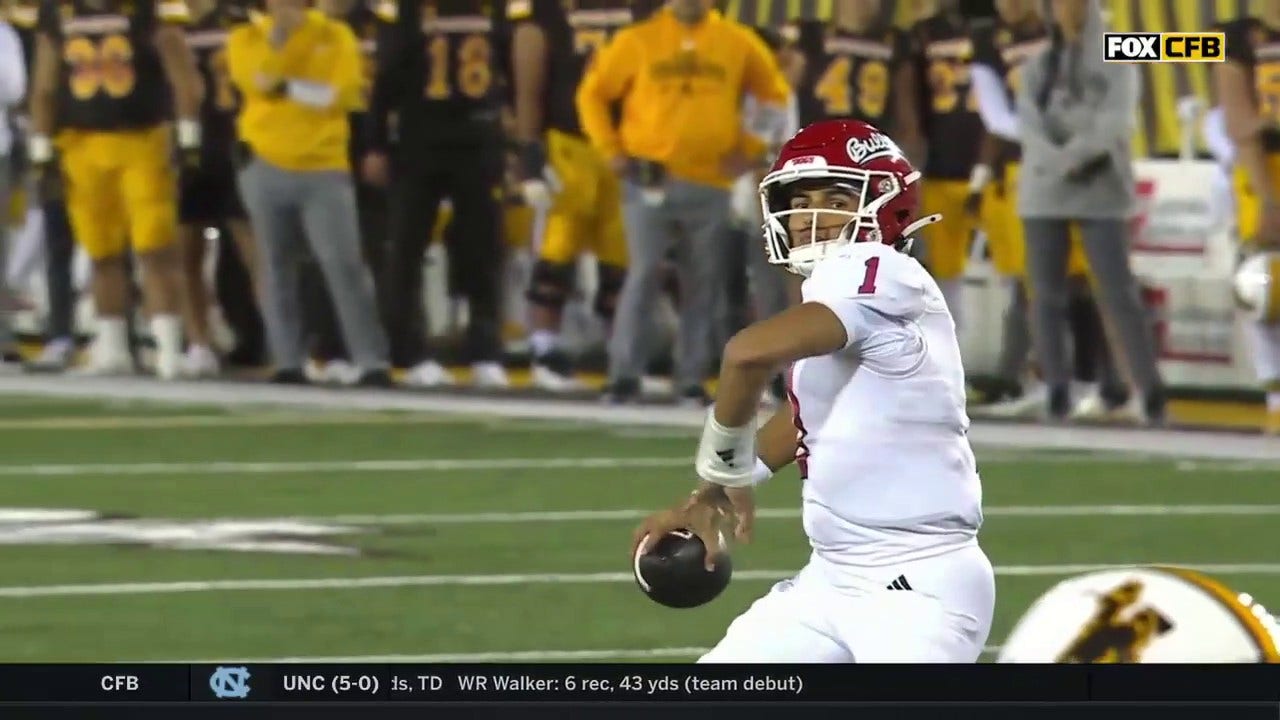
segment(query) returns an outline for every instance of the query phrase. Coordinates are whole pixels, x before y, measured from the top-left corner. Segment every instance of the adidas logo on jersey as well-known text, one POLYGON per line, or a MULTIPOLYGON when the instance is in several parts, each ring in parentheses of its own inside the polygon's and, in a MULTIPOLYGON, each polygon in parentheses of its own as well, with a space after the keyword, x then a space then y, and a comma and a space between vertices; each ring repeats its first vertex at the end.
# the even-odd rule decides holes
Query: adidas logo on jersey
POLYGON ((888 590, 896 590, 909 591, 913 590, 904 575, 900 575, 885 587, 888 590))
POLYGON ((857 164, 861 164, 871 159, 902 154, 900 149, 888 136, 881 134, 875 134, 865 140, 855 137, 850 139, 847 144, 847 151, 851 159, 857 164))

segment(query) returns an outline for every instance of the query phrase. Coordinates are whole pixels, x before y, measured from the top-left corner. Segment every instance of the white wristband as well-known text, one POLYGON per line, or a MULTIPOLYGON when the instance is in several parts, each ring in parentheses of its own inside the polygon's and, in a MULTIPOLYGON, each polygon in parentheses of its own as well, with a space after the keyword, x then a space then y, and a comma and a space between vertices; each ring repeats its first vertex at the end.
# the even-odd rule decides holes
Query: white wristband
POLYGON ((178 146, 183 149, 191 149, 199 147, 202 139, 201 134, 201 127, 199 121, 188 119, 179 119, 176 124, 176 137, 178 146))
POLYGON ((993 178, 993 173, 991 167, 985 164, 977 164, 972 168, 969 184, 969 189, 970 193, 980 192, 993 178))
POLYGON ((714 418, 714 406, 708 410, 702 436, 695 459, 695 468, 699 477, 708 482, 728 487, 745 487, 753 484, 755 451, 755 417, 742 427, 726 428, 714 418))
POLYGON ((48 136, 42 135, 32 135, 28 140, 28 159, 35 164, 43 164, 52 160, 53 152, 53 148, 51 140, 48 136))

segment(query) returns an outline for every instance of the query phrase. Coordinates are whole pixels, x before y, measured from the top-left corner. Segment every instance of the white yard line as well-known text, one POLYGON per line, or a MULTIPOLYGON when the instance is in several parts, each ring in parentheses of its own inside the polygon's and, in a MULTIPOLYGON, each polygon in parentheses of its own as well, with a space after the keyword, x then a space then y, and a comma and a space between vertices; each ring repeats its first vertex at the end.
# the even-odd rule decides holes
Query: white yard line
POLYGON ((495 458, 309 461, 274 461, 252 462, 231 461, 201 462, 86 463, 60 464, 0 465, 0 476, 149 475, 190 474, 279 474, 339 472, 471 471, 484 470, 659 468, 691 466, 691 457, 669 457, 495 458))
MULTIPOLYGON (((500 651, 461 653, 364 655, 344 656, 290 657, 250 659, 235 658, 164 661, 180 664, 217 664, 320 663, 413 663, 417 664, 587 661, 618 659, 694 658, 709 652, 710 647, 664 647, 645 649, 601 649, 500 651)), ((984 654, 998 653, 1000 645, 989 645, 984 648, 984 654)))
MULTIPOLYGON (((277 409, 265 409, 259 414, 238 412, 226 414, 155 415, 98 415, 21 418, 0 418, 0 430, 89 430, 93 431, 142 429, 157 430, 184 428, 238 428, 337 425, 447 424, 460 422, 457 418, 410 413, 396 414, 322 412, 316 413, 282 412, 277 409)), ((500 425, 495 424, 493 429, 500 429, 500 425)))
MULTIPOLYGON (((0 598, 17 598, 165 594, 240 591, 332 590, 417 587, 501 586, 547 584, 606 584, 635 582, 631 573, 615 572, 593 573, 543 573, 464 575, 435 575, 280 579, 244 579, 22 586, 0 586, 0 598)), ((1053 577, 1101 570, 1131 568, 1132 564, 1001 565, 995 569, 998 576, 1029 577, 1053 577)), ((1280 575, 1280 563, 1190 564, 1161 562, 1165 564, 1183 566, 1213 575, 1280 575)), ((744 570, 733 573, 736 580, 778 580, 794 575, 795 570, 744 570)))
MULTIPOLYGON (((456 415, 531 419, 585 421, 607 426, 701 427, 705 414, 702 410, 658 406, 602 407, 594 401, 544 400, 501 397, 475 397, 375 390, 281 387, 255 383, 219 382, 159 382, 146 378, 37 377, 39 376, 0 376, 0 393, 64 397, 112 398, 228 407, 263 406, 334 409, 347 412, 359 410, 399 410, 456 415)), ((1193 431, 1063 427, 991 423, 975 420, 969 431, 970 438, 979 446, 1133 452, 1177 458, 1218 458, 1230 460, 1280 460, 1280 445, 1273 438, 1193 431)))
MULTIPOLYGON (((191 461, 177 462, 0 464, 0 477, 21 477, 95 475, 126 476, 220 474, 289 474, 308 473, 494 471, 501 470, 661 468, 691 467, 691 456, 617 457, 471 458, 445 458, 289 461, 191 461)), ((1117 459, 1113 456, 1022 455, 1001 456, 998 452, 989 458, 979 451, 980 463, 1023 462, 1040 464, 1155 463, 1168 468, 1169 458, 1117 459)), ((1175 469, 1182 472, 1205 471, 1249 472, 1280 468, 1280 461, 1208 461, 1177 461, 1175 469)), ((1135 481, 1148 479, 1148 475, 1136 474, 1131 476, 1135 481)))
MULTIPOLYGON (((450 524, 507 524, 581 522, 642 519, 653 511, 643 509, 616 509, 612 510, 576 510, 509 512, 397 514, 360 514, 321 516, 293 516, 282 518, 227 518, 232 521, 272 520, 312 522, 331 524, 382 526, 450 524)), ((1280 515, 1280 505, 1227 505, 1057 505, 1035 506, 986 506, 983 513, 988 517, 1089 517, 1098 515, 1140 517, 1191 516, 1267 516, 1280 515)), ((764 519, 787 519, 800 517, 800 508, 757 508, 756 517, 764 519)))

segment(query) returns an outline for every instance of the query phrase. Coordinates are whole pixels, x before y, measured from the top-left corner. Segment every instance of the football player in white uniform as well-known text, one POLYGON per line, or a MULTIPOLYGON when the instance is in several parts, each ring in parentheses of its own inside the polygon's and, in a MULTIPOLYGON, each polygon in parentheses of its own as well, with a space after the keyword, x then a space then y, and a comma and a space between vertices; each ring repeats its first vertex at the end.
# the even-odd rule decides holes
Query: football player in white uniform
POLYGON ((1000 651, 999 663, 1279 663, 1276 620, 1248 594, 1235 592, 1204 574, 1178 567, 1138 567, 1088 573, 1060 582, 1039 598, 1019 621, 1000 651))
POLYGON ((769 259, 805 277, 801 303, 739 332, 724 348, 717 401, 708 414, 695 460, 701 484, 688 501, 650 517, 637 529, 633 547, 678 527, 695 531, 707 547, 708 567, 724 549, 718 527, 732 516, 737 539, 749 541, 753 523, 753 486, 794 460, 803 479, 803 525, 813 547, 810 562, 794 577, 778 584, 732 623, 723 639, 700 662, 976 662, 987 638, 994 607, 994 572, 976 537, 982 521, 980 481, 968 439, 964 376, 954 323, 938 285, 907 251, 912 233, 939 216, 915 220, 921 176, 890 138, 871 125, 854 120, 827 120, 806 127, 785 144, 760 189, 769 259), (789 403, 757 431, 755 424, 756 403, 774 371, 789 364, 789 403))

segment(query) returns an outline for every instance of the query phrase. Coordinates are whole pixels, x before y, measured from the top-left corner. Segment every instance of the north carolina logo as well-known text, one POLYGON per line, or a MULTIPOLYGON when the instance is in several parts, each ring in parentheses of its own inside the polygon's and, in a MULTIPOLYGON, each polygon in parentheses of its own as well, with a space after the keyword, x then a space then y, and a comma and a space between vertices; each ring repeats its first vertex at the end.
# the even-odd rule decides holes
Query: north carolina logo
POLYGON ((881 157, 901 156, 902 152, 896 144, 886 135, 877 133, 864 140, 859 138, 850 138, 847 144, 847 153, 855 163, 861 164, 873 159, 881 157))

